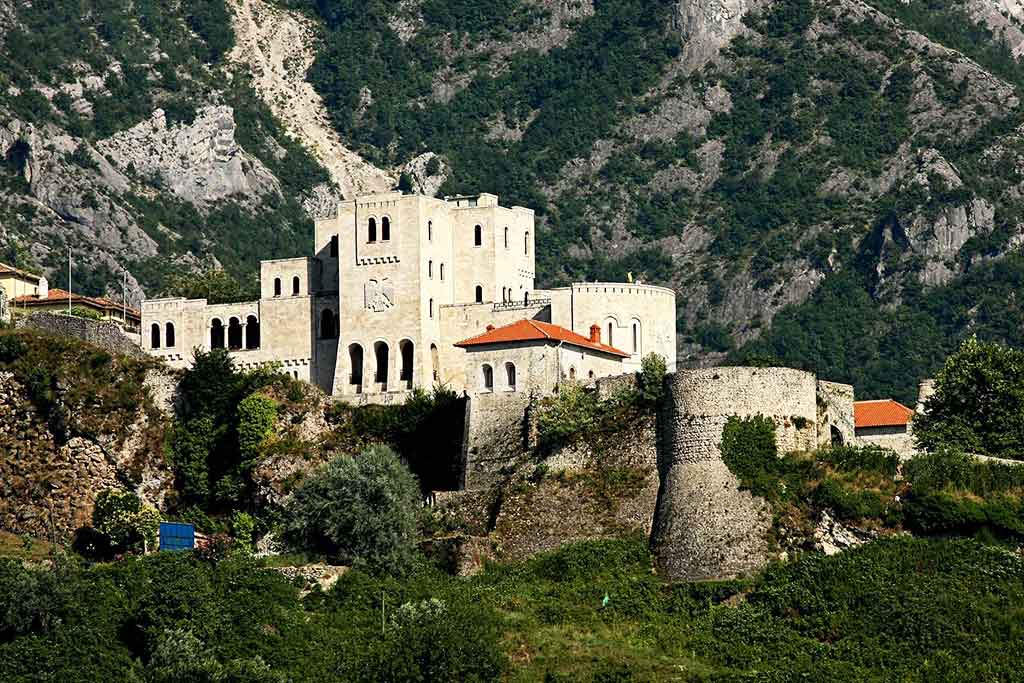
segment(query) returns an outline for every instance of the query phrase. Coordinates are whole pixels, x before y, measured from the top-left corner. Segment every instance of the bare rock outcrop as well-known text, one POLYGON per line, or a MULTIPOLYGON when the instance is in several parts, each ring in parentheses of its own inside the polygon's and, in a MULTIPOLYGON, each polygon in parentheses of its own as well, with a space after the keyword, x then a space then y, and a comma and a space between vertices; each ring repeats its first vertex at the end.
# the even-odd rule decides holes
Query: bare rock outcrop
POLYGON ((280 195, 280 187, 276 178, 259 160, 245 152, 235 140, 235 124, 232 108, 227 106, 212 106, 199 109, 192 124, 168 125, 163 109, 154 111, 150 119, 98 143, 98 150, 113 161, 121 171, 131 170, 153 180, 186 201, 200 204, 213 202, 234 196, 258 197, 264 195, 280 195))
POLYGON ((411 179, 414 192, 432 197, 436 195, 451 171, 441 157, 431 152, 426 152, 413 158, 403 167, 402 172, 411 179))
POLYGON ((685 63, 689 70, 698 68, 712 58, 736 36, 744 30, 742 19, 747 12, 760 6, 764 0, 678 0, 673 16, 673 28, 679 32, 682 39, 685 63))

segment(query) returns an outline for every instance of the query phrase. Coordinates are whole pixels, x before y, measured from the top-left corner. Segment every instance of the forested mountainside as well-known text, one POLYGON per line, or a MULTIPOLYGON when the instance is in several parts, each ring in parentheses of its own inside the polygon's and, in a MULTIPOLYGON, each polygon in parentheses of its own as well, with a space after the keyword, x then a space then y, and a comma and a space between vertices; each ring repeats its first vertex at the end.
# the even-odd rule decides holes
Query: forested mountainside
POLYGON ((599 0, 212 0, 158 5, 147 0, 0 1, 0 16, 14 29, 1 38, 0 137, 6 162, 0 199, 0 259, 50 270, 59 284, 65 241, 81 251, 85 287, 102 291, 125 265, 147 294, 158 293, 173 270, 219 262, 237 277, 251 280, 257 259, 305 253, 313 213, 326 197, 401 183, 446 194, 487 190, 538 210, 538 284, 627 276, 673 286, 679 293, 680 354, 684 362, 772 361, 814 369, 830 379, 856 382, 861 395, 890 394, 908 400, 915 386, 968 331, 1021 344, 1016 289, 1024 271, 1020 256, 1024 147, 1020 17, 1024 11, 1017 0, 599 0), (198 155, 213 136, 217 154, 198 155))

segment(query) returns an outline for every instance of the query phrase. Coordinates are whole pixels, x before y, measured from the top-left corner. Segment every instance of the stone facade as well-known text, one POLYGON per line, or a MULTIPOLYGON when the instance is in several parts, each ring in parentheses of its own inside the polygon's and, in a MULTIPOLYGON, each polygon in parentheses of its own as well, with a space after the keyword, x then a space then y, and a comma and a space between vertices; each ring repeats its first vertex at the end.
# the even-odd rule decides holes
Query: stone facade
MULTIPOLYGON (((501 207, 496 196, 488 194, 440 199, 391 191, 340 202, 334 214, 316 222, 312 257, 266 261, 261 264, 261 293, 258 301, 210 306, 205 300, 159 299, 143 303, 143 348, 177 368, 190 365, 193 349, 227 348, 241 368, 277 361, 292 376, 315 383, 328 393, 361 403, 402 402, 412 388, 444 383, 457 390, 473 391, 478 368, 467 368, 465 351, 452 345, 483 330, 487 324, 504 325, 527 317, 552 322, 586 336, 592 324, 600 325, 630 357, 614 364, 575 360, 562 353, 566 377, 617 374, 638 368, 641 356, 653 351, 664 356, 671 370, 675 367, 675 302, 673 290, 636 283, 587 283, 554 290, 534 290, 535 248, 534 211, 523 207, 501 207)), ((552 386, 560 380, 558 365, 550 365, 546 385, 552 386)))
POLYGON ((819 446, 836 445, 849 445, 856 443, 856 431, 854 419, 854 389, 852 385, 823 381, 819 380, 817 384, 817 410, 818 442, 819 446))

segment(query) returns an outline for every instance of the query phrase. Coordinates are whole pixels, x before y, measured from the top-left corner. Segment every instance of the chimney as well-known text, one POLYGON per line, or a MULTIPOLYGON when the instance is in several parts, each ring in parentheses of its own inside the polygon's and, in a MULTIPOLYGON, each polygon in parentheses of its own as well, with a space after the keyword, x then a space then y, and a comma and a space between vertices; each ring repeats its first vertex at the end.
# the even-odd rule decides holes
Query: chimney
POLYGON ((48 297, 48 280, 44 277, 40 277, 38 284, 38 294, 39 298, 44 299, 48 297))
POLYGON ((600 326, 596 324, 592 324, 590 328, 590 341, 596 343, 601 343, 601 331, 600 326))

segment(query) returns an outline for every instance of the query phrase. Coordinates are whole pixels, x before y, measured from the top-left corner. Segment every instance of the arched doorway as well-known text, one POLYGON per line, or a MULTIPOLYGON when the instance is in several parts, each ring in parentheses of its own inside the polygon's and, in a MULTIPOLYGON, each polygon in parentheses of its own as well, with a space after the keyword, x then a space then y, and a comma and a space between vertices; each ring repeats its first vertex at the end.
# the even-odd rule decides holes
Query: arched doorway
POLYGON ((362 346, 356 343, 349 344, 349 356, 350 366, 349 383, 355 387, 355 393, 361 393, 363 380, 363 371, 364 355, 362 346))
POLYGON ((212 319, 210 337, 210 345, 211 349, 223 349, 225 346, 225 332, 223 324, 219 318, 212 319))
POLYGON ((155 349, 159 349, 161 346, 161 332, 159 323, 154 322, 151 327, 151 335, 150 344, 151 348, 155 349))
POLYGON ((227 338, 229 350, 238 350, 243 348, 243 329, 239 319, 235 317, 231 317, 229 321, 227 338))
POLYGON ((260 349, 260 324, 255 315, 250 315, 246 318, 245 341, 245 348, 251 350, 260 349))
POLYGON ((400 376, 400 381, 404 382, 406 389, 412 389, 413 383, 414 355, 414 345, 412 341, 408 340, 401 340, 399 346, 401 359, 400 376))
POLYGON ((381 386, 382 391, 386 392, 389 372, 389 348, 386 342, 379 341, 374 344, 374 354, 376 363, 374 381, 381 386))
POLYGON ((173 348, 175 345, 175 328, 173 322, 167 322, 165 328, 165 346, 168 348, 173 348))

